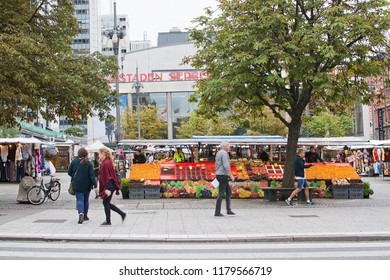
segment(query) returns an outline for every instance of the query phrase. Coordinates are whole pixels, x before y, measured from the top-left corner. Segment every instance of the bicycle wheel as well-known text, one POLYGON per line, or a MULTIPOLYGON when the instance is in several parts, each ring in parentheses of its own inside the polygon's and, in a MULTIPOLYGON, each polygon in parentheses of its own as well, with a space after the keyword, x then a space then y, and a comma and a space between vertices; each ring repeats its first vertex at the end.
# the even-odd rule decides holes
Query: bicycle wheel
POLYGON ((44 190, 38 186, 33 186, 35 187, 30 188, 27 194, 27 198, 30 203, 34 205, 38 205, 42 204, 45 200, 45 198, 46 198, 44 190))
POLYGON ((61 184, 58 182, 53 182, 49 192, 48 196, 52 201, 56 201, 59 197, 60 196, 61 184))

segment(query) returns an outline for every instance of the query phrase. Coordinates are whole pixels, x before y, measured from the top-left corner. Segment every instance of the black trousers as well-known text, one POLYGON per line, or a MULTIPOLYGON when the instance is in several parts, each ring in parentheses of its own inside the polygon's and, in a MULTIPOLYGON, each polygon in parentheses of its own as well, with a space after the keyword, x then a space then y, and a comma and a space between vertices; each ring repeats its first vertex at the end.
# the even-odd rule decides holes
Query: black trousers
POLYGON ((217 214, 221 213, 221 207, 224 194, 226 193, 226 206, 227 212, 231 212, 231 197, 232 193, 231 189, 229 185, 229 176, 223 175, 217 175, 216 177, 219 183, 219 191, 216 204, 215 214, 217 214))
POLYGON ((116 206, 110 203, 114 192, 111 192, 110 196, 106 197, 108 198, 103 199, 103 204, 106 217, 106 221, 107 223, 111 223, 111 210, 112 210, 117 213, 122 217, 126 214, 116 206))

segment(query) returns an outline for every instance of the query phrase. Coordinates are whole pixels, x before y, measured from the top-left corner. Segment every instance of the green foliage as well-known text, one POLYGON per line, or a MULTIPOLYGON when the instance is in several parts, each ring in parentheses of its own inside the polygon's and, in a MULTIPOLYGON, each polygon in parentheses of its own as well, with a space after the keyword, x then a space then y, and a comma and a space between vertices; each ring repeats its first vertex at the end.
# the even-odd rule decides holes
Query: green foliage
POLYGON ((339 112, 357 102, 366 103, 373 99, 373 94, 366 81, 366 77, 382 75, 388 68, 387 41, 385 34, 390 27, 390 13, 387 0, 355 1, 337 1, 319 0, 315 1, 255 0, 219 0, 219 8, 216 12, 206 9, 206 14, 195 19, 193 28, 188 31, 198 50, 194 56, 185 58, 183 63, 189 63, 197 69, 205 69, 209 75, 209 79, 198 81, 198 91, 191 97, 191 101, 199 102, 199 110, 204 116, 213 117, 223 111, 231 111, 249 114, 266 105, 288 129, 288 142, 283 186, 292 185, 294 180, 294 161, 304 110, 311 100, 321 100, 331 111, 339 112))
POLYGON ((77 56, 72 54, 71 42, 78 30, 77 21, 74 16, 74 1, 66 0, 51 1, 47 0, 34 1, 14 0, 2 0, 0 4, 0 100, 3 112, 0 116, 0 125, 14 126, 18 119, 22 121, 35 119, 38 112, 47 120, 53 120, 59 115, 67 117, 69 123, 76 123, 95 112, 102 120, 116 100, 115 94, 104 77, 117 72, 117 65, 115 59, 106 57, 98 53, 85 56, 77 56))
POLYGON ((64 133, 69 135, 79 137, 83 137, 84 135, 84 133, 82 129, 81 128, 72 126, 73 127, 70 127, 64 131, 64 133))
POLYGON ((130 179, 128 178, 121 178, 121 184, 122 182, 121 187, 122 191, 128 191, 128 190, 130 186, 130 179))
POLYGON ((363 195, 366 196, 373 195, 374 193, 373 189, 371 189, 370 184, 369 182, 363 182, 363 195))
POLYGON ((227 116, 216 116, 212 119, 205 117, 205 116, 194 111, 190 116, 189 121, 176 128, 177 128, 178 134, 177 138, 190 138, 196 135, 233 135, 235 128, 232 122, 228 118, 227 116))
POLYGON ((18 136, 19 134, 20 136, 20 130, 18 128, 14 127, 9 128, 5 126, 0 126, 0 137, 3 138, 13 138, 18 136))
POLYGON ((247 130, 246 135, 276 135, 285 136, 287 133, 287 129, 285 125, 277 118, 273 115, 272 111, 268 108, 262 108, 262 111, 258 110, 257 109, 257 113, 254 109, 251 114, 246 115, 242 113, 235 114, 235 118, 232 120, 239 126, 247 130))
POLYGON ((336 115, 327 111, 325 111, 311 117, 303 117, 303 123, 302 130, 307 132, 303 136, 312 137, 339 137, 348 136, 351 131, 353 127, 353 121, 352 117, 344 114, 340 114, 336 115))
MULTIPOLYGON (((149 105, 141 107, 140 112, 141 139, 162 139, 166 138, 167 134, 167 124, 162 116, 158 115, 156 106, 149 105)), ((126 112, 122 114, 121 118, 121 122, 122 126, 121 128, 124 138, 131 139, 138 139, 138 116, 137 111, 132 111, 129 107, 126 112)))

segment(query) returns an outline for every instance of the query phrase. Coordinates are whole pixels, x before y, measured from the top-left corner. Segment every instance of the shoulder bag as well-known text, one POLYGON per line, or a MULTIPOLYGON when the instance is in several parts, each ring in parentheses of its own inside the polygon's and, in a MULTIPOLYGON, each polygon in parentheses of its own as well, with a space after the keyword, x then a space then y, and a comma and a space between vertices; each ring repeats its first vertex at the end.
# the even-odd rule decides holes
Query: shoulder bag
POLYGON ((68 189, 68 193, 71 195, 75 195, 74 189, 72 184, 73 178, 77 175, 79 168, 81 164, 81 162, 80 160, 79 166, 77 168, 75 173, 72 177, 70 185, 68 189))

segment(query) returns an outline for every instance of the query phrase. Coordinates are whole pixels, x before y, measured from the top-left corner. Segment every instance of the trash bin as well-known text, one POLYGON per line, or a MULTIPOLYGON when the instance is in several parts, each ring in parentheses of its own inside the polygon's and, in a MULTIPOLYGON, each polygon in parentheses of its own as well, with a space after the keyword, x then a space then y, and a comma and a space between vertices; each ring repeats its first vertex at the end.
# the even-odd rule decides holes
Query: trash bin
POLYGON ((17 198, 17 202, 20 203, 29 203, 28 199, 27 198, 27 193, 28 191, 31 187, 36 185, 36 181, 31 177, 30 176, 26 176, 22 178, 19 185, 19 189, 17 198))

